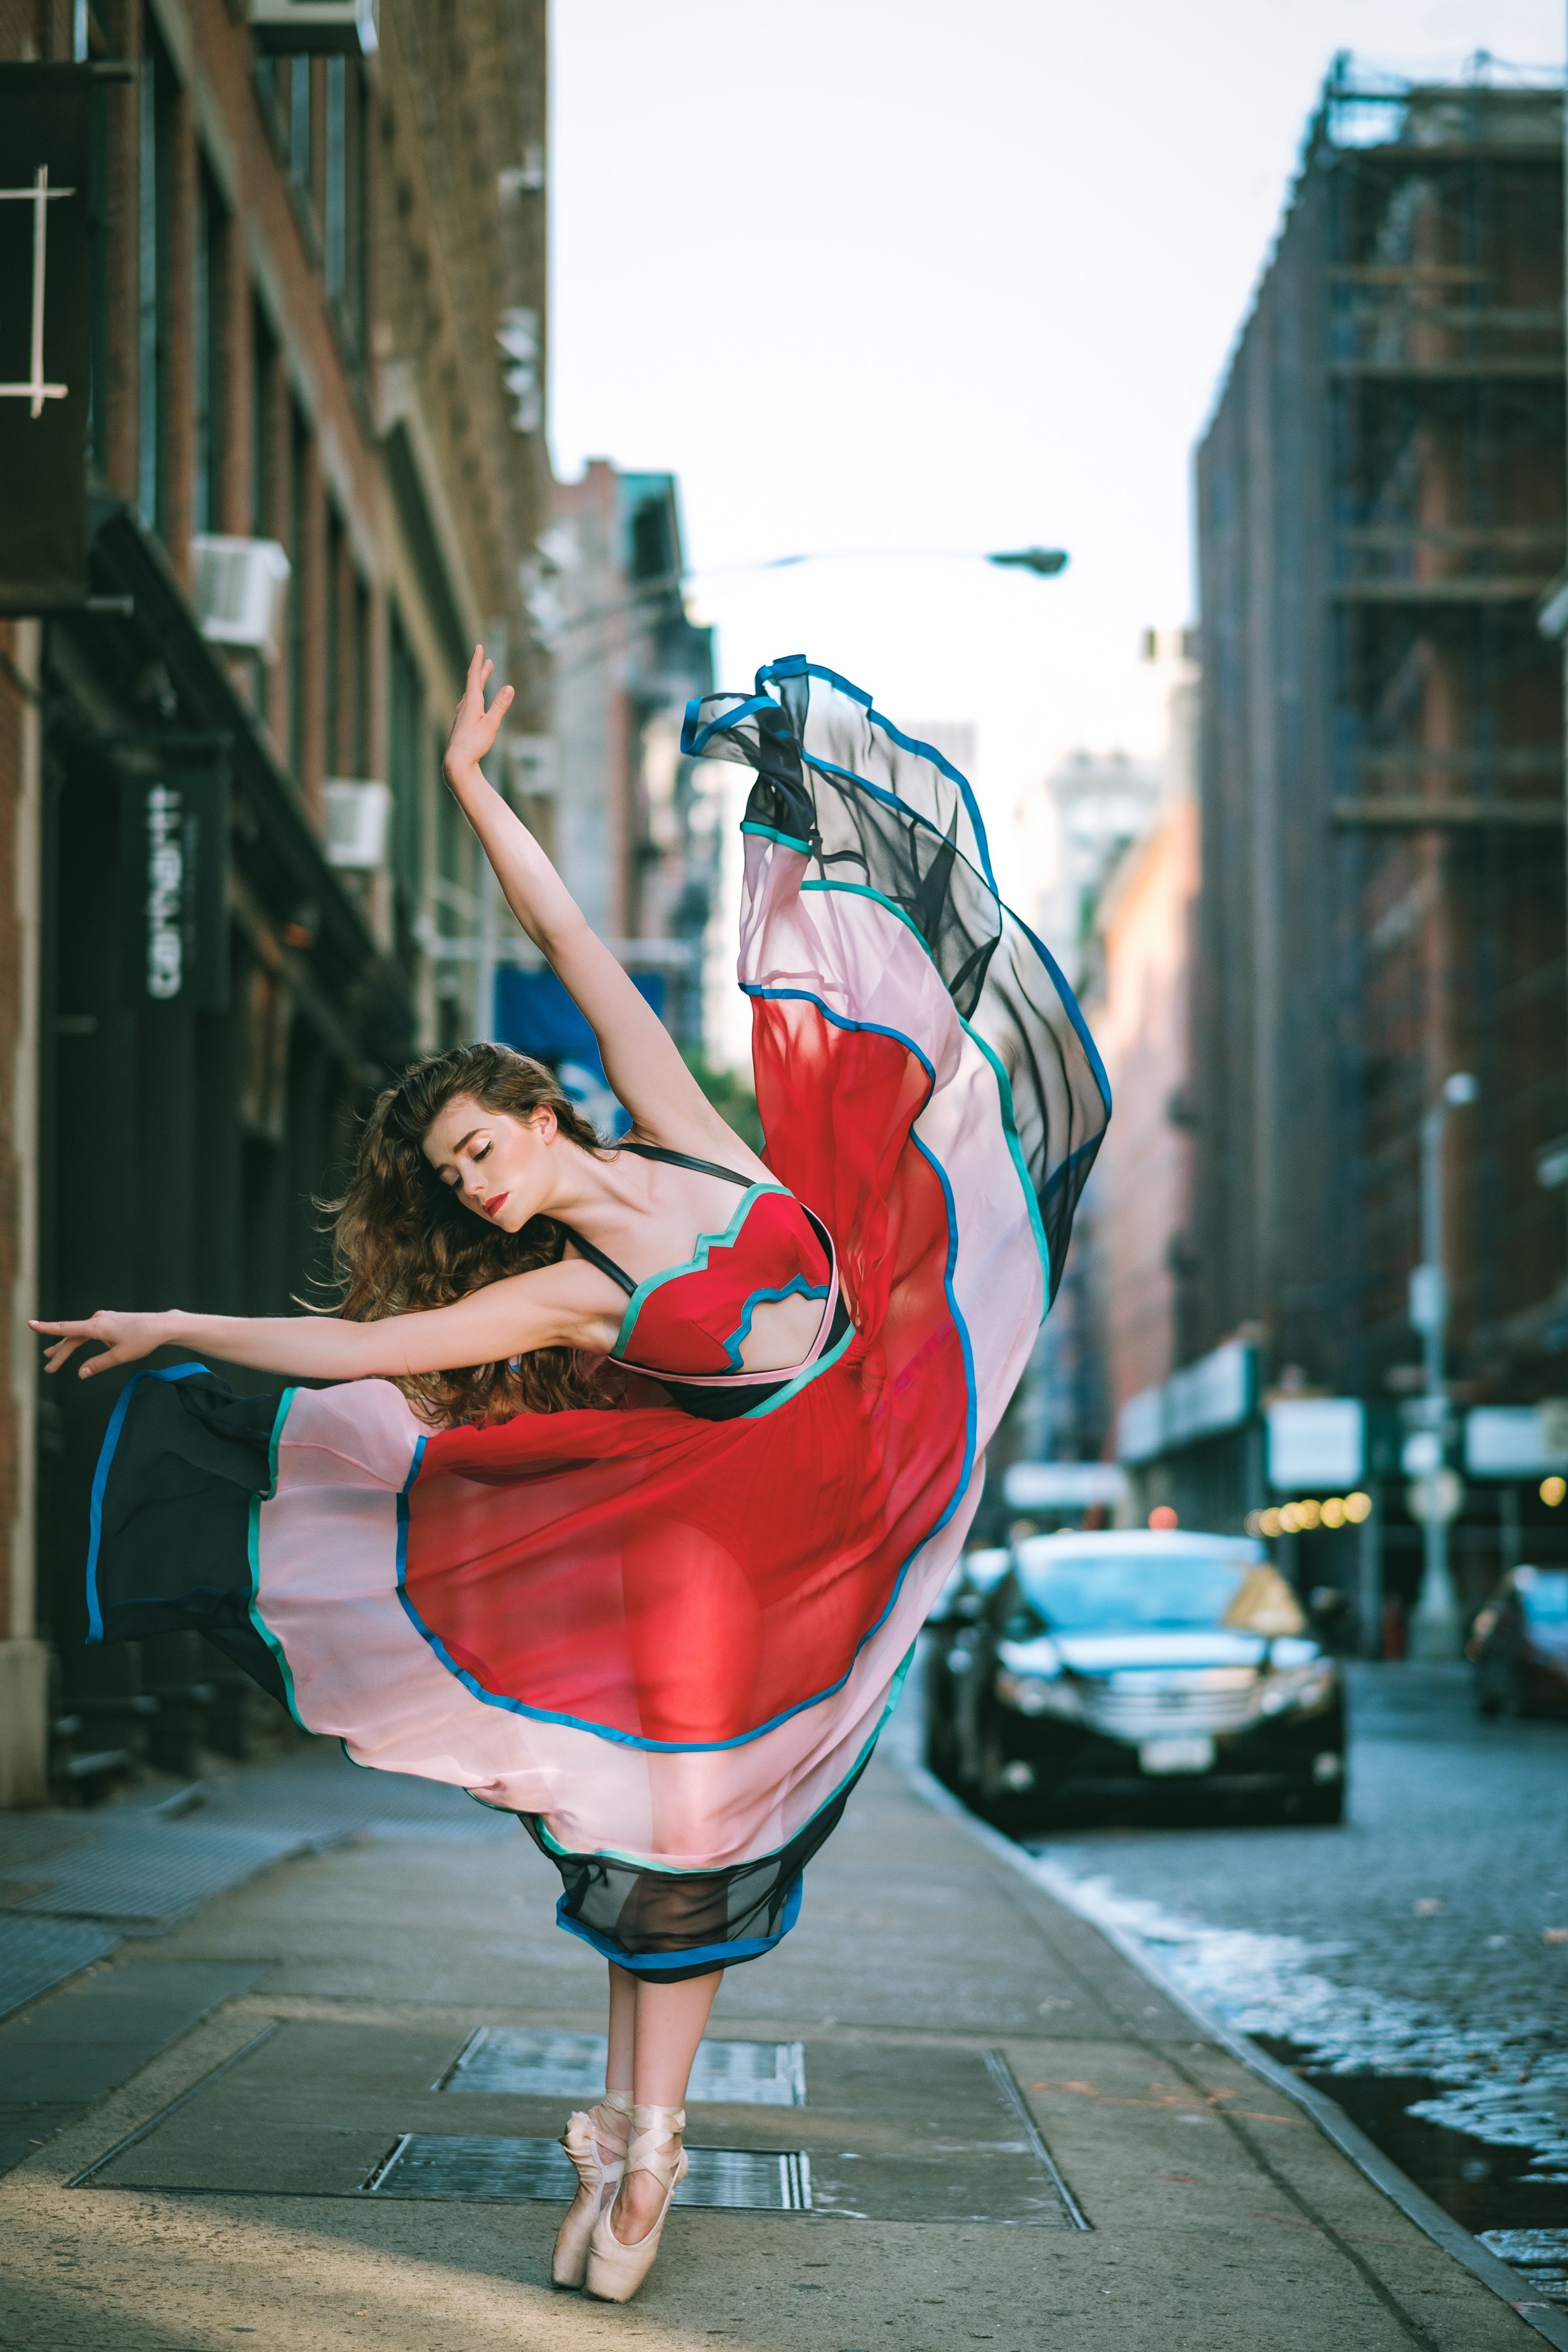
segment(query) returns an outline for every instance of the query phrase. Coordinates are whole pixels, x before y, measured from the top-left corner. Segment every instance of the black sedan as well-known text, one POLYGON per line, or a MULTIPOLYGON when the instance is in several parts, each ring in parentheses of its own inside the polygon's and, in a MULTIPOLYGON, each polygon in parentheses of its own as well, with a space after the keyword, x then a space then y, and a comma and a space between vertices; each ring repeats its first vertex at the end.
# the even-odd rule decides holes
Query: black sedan
POLYGON ((1000 1576, 984 1554, 944 1596, 928 1633, 925 1679, 927 1763, 934 1773, 1003 1828, 1037 1828, 1088 1804, 1224 1803, 1322 1823, 1342 1820, 1345 1788, 1343 1693, 1338 1667, 1310 1635, 1300 1606, 1258 1542, 1247 1538, 1143 1530, 1060 1534, 1016 1544, 1000 1576))
POLYGON ((1467 1650, 1474 1667, 1477 1704, 1483 1716, 1568 1713, 1568 1570, 1524 1565, 1513 1569, 1475 1619, 1467 1650))

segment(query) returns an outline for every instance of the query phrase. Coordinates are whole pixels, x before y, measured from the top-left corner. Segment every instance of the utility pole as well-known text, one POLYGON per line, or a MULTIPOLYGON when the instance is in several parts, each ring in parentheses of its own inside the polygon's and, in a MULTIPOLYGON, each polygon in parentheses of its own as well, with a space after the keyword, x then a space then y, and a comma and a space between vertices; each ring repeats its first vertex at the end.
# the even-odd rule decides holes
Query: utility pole
POLYGON ((1425 1384, 1420 1429, 1405 1444, 1405 1468, 1413 1473, 1422 1509, 1424 1538, 1423 1576, 1411 1630, 1413 1656, 1429 1660, 1451 1660, 1459 1654, 1459 1611, 1449 1564, 1447 1529, 1457 1501, 1454 1478, 1445 1464, 1450 1425, 1445 1377, 1448 1296, 1443 1245, 1442 1153, 1448 1109, 1473 1105, 1479 1089, 1473 1075, 1451 1075, 1421 1123, 1421 1263, 1411 1274, 1410 1320, 1423 1337, 1425 1384))

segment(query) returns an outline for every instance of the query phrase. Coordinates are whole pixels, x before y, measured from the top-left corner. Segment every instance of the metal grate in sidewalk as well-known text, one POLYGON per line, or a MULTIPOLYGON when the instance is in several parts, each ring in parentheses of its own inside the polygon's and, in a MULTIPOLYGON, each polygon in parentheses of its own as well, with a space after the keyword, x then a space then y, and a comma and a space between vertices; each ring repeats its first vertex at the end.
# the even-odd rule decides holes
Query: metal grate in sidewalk
POLYGON ((154 1930, 176 1921, 205 1897, 228 1890, 280 1859, 321 1845, 321 1832, 302 1827, 213 1827, 183 1820, 155 1823, 132 1817, 105 1824, 90 1840, 19 1868, 0 1872, 0 1904, 9 1903, 12 1915, 115 1922, 129 1932, 154 1930))
MULTIPOLYGON (((411 2133, 401 2136, 366 2180, 363 2193, 394 2198, 569 2201, 576 2188, 576 2175, 558 2142, 549 2139, 411 2133)), ((688 2148, 689 2168, 673 2200, 677 2205, 714 2209, 788 2211, 811 2210, 810 2161, 805 2151, 757 2151, 694 2147, 688 2148)))
MULTIPOLYGON (((484 2027, 475 2032, 436 2088, 449 2091, 529 2096, 562 2096, 589 2102, 603 2095, 607 2047, 604 2035, 484 2027)), ((799 2106, 806 2105, 803 2044, 711 2038, 700 2044, 687 2095, 689 2103, 799 2106)))
POLYGON ((110 1955, 121 1940, 116 1932, 94 1926, 16 1916, 0 1915, 0 2019, 24 2007, 90 1964, 110 1955))

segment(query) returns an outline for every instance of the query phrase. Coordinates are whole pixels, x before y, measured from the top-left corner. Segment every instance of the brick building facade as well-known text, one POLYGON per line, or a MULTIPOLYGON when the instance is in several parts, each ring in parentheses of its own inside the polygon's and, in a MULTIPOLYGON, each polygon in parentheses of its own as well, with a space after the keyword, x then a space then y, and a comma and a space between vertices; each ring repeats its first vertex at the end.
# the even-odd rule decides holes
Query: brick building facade
MULTIPOLYGON (((95 62, 90 205, 89 598, 38 616, 0 598, 0 1283, 11 1303, 13 1343, 0 1420, 0 1803, 26 1802, 134 1748, 175 1764, 193 1737, 240 1739, 244 1710, 194 1638, 167 1637, 112 1653, 87 1648, 80 1588, 91 1474, 115 1381, 39 1390, 26 1315, 174 1302, 212 1311, 285 1311, 321 1264, 318 1215, 370 1092, 414 1050, 481 1027, 482 894, 474 843, 439 787, 439 750, 472 642, 481 635, 518 688, 517 732, 548 730, 551 679, 522 602, 550 490, 543 431, 545 25, 544 0, 388 0, 310 56, 276 49, 257 0, 0 0, 0 65, 95 62), (132 849, 124 812, 164 768, 195 779, 222 813, 220 983, 211 1003, 151 1005, 127 998, 120 933, 132 849), (272 651, 240 646, 224 614, 221 563, 253 564, 259 542, 281 548, 289 566, 272 651)), ((23 431, 23 410, 3 403, 0 435, 23 431)))

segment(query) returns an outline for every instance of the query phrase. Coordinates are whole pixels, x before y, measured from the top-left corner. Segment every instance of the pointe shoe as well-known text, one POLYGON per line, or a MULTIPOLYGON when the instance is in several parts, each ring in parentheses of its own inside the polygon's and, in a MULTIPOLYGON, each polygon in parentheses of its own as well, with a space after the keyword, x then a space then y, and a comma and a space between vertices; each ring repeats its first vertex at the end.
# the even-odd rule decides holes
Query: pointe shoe
POLYGON ((626 2156, 605 2153, 611 2138, 607 2119, 613 2116, 629 2124, 633 2104, 624 2093, 608 2092, 592 2111, 573 2113, 560 2141, 578 2174, 579 2188, 556 2236, 552 2264, 552 2282, 563 2288, 580 2289, 584 2282, 591 2234, 602 2210, 618 2190, 626 2165, 626 2156))
POLYGON ((625 2304, 637 2292, 651 2269, 675 2189, 687 2174, 688 2159, 681 2140, 686 2119, 684 2109, 638 2104, 631 2109, 632 2131, 624 2169, 626 2177, 638 2170, 650 2173, 664 2186, 664 2200, 655 2222, 642 2238, 629 2245, 616 2238, 612 2224, 614 2200, 604 2204, 590 2237, 585 2280, 586 2293, 598 2299, 625 2304), (667 2151, 663 2143, 674 2140, 674 2149, 667 2151))

